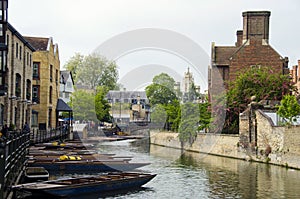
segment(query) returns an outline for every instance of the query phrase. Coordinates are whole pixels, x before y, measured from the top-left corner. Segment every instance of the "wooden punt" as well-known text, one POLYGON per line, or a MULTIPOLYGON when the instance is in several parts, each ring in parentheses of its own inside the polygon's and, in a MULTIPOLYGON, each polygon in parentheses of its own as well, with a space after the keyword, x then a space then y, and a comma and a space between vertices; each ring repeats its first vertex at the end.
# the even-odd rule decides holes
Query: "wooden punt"
POLYGON ((80 195, 97 193, 100 197, 102 193, 130 189, 139 188, 154 178, 157 174, 135 173, 125 173, 120 172, 116 173, 111 173, 103 174, 95 176, 91 176, 72 178, 56 180, 16 185, 12 187, 15 190, 22 191, 31 192, 33 196, 43 196, 48 195, 57 197, 61 197, 80 196, 80 195))

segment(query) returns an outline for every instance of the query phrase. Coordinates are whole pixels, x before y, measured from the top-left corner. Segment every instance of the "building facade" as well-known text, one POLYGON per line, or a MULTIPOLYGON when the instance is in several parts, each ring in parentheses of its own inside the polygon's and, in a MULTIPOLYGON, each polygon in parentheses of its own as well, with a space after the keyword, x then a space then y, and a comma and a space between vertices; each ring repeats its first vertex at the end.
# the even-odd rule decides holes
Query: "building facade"
POLYGON ((142 116, 145 121, 150 121, 150 113, 149 100, 146 95, 146 91, 109 91, 106 97, 112 108, 111 109, 111 114, 115 121, 119 124, 127 124, 133 120, 137 119, 138 118, 137 113, 134 117, 133 112, 137 111, 136 110, 132 110, 137 106, 134 105, 138 105, 138 109, 140 109, 139 113, 143 113, 143 116, 142 116))
POLYGON ((0 124, 2 125, 6 124, 12 128, 17 129, 21 129, 25 123, 31 124, 32 96, 31 97, 32 88, 32 57, 35 50, 33 46, 29 43, 27 41, 11 24, 7 23, 7 29, 5 33, 6 52, 1 51, 1 64, 4 64, 2 70, 2 79, 1 83, 2 89, 6 90, 3 96, 0 97, 0 116, 1 114, 0 124))
POLYGON ((282 57, 269 43, 269 20, 271 13, 268 11, 250 11, 242 13, 243 19, 243 30, 237 30, 237 39, 234 46, 217 46, 212 42, 211 55, 211 65, 209 68, 208 82, 210 95, 221 93, 221 88, 227 88, 227 83, 235 80, 238 74, 244 69, 252 67, 272 67, 273 71, 282 74, 288 74, 288 57, 282 57))
POLYGON ((298 60, 298 65, 294 65, 290 71, 290 74, 292 79, 295 84, 296 87, 299 93, 300 89, 300 60, 298 60))
POLYGON ((53 43, 53 38, 31 37, 25 37, 26 39, 36 50, 33 54, 33 64, 32 75, 33 79, 32 94, 32 100, 35 104, 33 107, 32 126, 37 127, 42 130, 54 128, 57 126, 57 111, 56 113, 57 102, 59 98, 60 80, 60 63, 59 56, 58 45, 53 43))
POLYGON ((70 102, 72 93, 74 92, 74 83, 72 75, 73 74, 69 71, 60 71, 60 92, 59 97, 66 103, 70 102))

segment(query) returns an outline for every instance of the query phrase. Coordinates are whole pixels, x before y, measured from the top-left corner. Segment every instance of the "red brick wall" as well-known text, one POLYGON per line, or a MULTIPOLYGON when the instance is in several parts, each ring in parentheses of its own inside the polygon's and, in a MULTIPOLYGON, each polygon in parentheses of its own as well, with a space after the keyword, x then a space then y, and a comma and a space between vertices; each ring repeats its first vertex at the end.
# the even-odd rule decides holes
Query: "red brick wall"
POLYGON ((246 45, 237 52, 232 58, 230 62, 230 66, 229 69, 230 71, 229 76, 229 80, 231 81, 235 80, 238 73, 242 70, 248 68, 253 65, 259 65, 262 67, 266 66, 268 67, 272 67, 274 70, 274 72, 283 73, 284 60, 282 60, 280 55, 272 48, 268 45, 262 45, 262 40, 250 40, 250 45, 246 45))

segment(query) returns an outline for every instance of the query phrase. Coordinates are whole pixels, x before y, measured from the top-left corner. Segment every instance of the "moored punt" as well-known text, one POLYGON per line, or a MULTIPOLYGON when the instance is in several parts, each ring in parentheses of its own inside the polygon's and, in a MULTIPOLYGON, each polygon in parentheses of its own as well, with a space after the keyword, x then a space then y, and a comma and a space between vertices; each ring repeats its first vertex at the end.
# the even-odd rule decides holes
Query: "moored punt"
POLYGON ((133 158, 132 156, 114 156, 103 154, 78 154, 68 153, 70 154, 58 155, 51 155, 53 154, 47 155, 38 155, 40 154, 34 155, 29 155, 29 160, 45 160, 52 161, 50 160, 56 161, 61 160, 68 160, 72 159, 76 160, 76 158, 80 159, 81 160, 89 160, 112 159, 128 159, 126 160, 133 158))
MULTIPOLYGON (((99 154, 98 151, 94 150, 75 149, 67 149, 63 148, 57 149, 41 149, 29 148, 29 155, 67 155, 65 154, 74 155, 88 155, 99 154)), ((101 153, 101 155, 112 156, 116 154, 107 154, 101 153)))
POLYGON ((79 196, 85 194, 90 194, 95 193, 99 194, 112 191, 124 190, 129 189, 138 188, 145 184, 155 177, 157 174, 133 173, 109 173, 96 176, 72 178, 57 180, 40 182, 36 183, 30 183, 17 185, 12 187, 14 190, 27 191, 31 192, 33 196, 40 196, 49 195, 51 196, 62 197, 79 196))
POLYGON ((54 142, 50 143, 45 143, 35 144, 36 147, 45 147, 47 149, 55 149, 59 148, 76 149, 83 149, 92 148, 95 146, 92 144, 74 143, 63 143, 57 142, 54 142))
POLYGON ((132 170, 151 164, 149 163, 131 163, 127 161, 119 160, 99 160, 101 161, 95 160, 82 160, 80 161, 57 161, 59 162, 51 161, 30 161, 28 162, 29 166, 42 167, 49 171, 50 174, 58 174, 56 173, 65 174, 75 174, 73 173, 82 174, 88 174, 104 172, 123 171, 132 171, 132 170))
POLYGON ((30 182, 43 181, 48 180, 49 178, 49 172, 43 167, 27 167, 25 170, 24 177, 24 181, 28 183, 30 182))

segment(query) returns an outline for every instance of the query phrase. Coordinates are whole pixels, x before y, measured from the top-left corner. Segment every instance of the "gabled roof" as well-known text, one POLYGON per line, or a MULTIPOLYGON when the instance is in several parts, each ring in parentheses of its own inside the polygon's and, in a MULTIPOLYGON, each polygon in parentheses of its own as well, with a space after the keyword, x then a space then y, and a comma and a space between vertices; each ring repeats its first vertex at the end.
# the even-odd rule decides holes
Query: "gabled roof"
POLYGON ((240 48, 233 46, 215 46, 214 51, 215 49, 215 55, 214 60, 215 58, 215 64, 218 65, 229 65, 230 59, 230 57, 240 48))
POLYGON ((37 37, 31 37, 25 36, 27 37, 23 37, 38 51, 47 51, 48 49, 49 38, 37 37))
POLYGON ((71 72, 67 70, 63 70, 65 71, 60 71, 61 76, 64 82, 60 82, 62 83, 66 83, 66 82, 70 77, 73 84, 74 85, 73 77, 71 72))
POLYGON ((72 112, 72 110, 62 99, 58 99, 57 104, 56 111, 59 111, 72 112))

